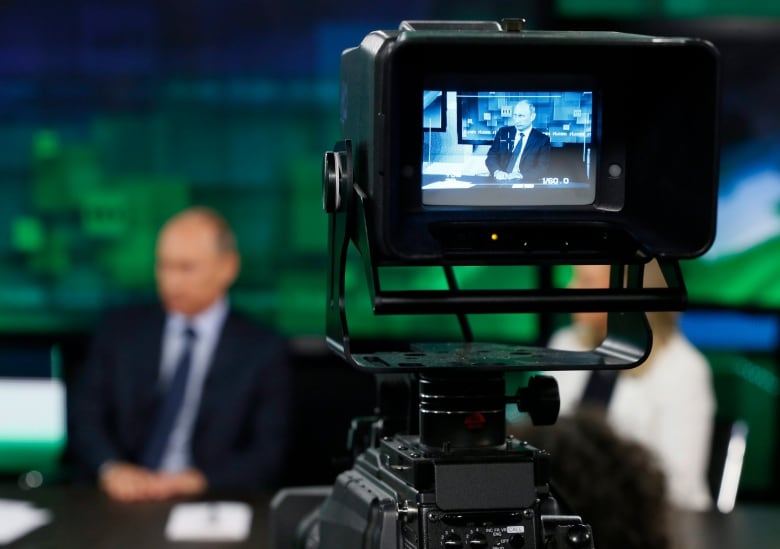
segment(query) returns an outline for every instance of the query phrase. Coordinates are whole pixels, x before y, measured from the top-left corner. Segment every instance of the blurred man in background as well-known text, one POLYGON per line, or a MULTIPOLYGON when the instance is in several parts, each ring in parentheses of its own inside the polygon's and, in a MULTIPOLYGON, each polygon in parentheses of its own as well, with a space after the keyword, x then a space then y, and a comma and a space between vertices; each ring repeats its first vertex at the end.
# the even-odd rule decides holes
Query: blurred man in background
POLYGON ((255 325, 232 309, 226 293, 239 274, 240 260, 232 230, 220 215, 207 208, 190 208, 171 218, 159 232, 156 253, 156 279, 161 306, 142 306, 124 309, 107 316, 99 327, 71 398, 70 438, 76 463, 87 471, 112 498, 125 501, 157 500, 200 494, 208 490, 249 490, 276 484, 280 475, 288 432, 290 377, 285 340, 268 330, 255 325))

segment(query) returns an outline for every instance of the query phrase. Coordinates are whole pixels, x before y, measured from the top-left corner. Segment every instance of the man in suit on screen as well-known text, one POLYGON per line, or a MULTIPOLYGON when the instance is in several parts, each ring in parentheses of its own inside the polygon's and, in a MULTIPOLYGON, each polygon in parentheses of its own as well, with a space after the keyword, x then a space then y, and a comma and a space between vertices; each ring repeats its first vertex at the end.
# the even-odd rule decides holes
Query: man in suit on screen
POLYGON ((536 108, 532 103, 526 100, 521 100, 513 108, 513 119, 514 125, 501 127, 496 133, 492 144, 488 151, 485 163, 491 175, 497 182, 516 183, 537 183, 548 174, 550 158, 550 137, 532 126, 536 116, 536 108))
POLYGON ((286 444, 289 414, 290 382, 286 341, 269 330, 254 324, 231 308, 226 293, 237 277, 240 262, 233 233, 221 215, 207 208, 189 208, 170 219, 158 234, 155 273, 161 306, 136 306, 108 314, 99 327, 71 397, 71 442, 75 460, 97 479, 98 484, 114 499, 126 501, 158 500, 201 494, 208 490, 250 490, 278 483, 286 444))

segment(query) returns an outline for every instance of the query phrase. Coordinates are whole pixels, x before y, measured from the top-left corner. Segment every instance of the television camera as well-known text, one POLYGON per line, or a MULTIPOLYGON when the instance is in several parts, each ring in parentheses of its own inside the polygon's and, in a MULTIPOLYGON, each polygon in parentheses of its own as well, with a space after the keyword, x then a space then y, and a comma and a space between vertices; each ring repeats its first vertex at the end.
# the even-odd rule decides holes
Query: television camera
MULTIPOLYGON (((528 31, 518 19, 498 22, 406 21, 396 30, 376 30, 342 55, 340 112, 343 140, 323 156, 323 205, 329 217, 327 343, 351 366, 377 375, 377 417, 354 423, 352 435, 358 443, 354 466, 307 504, 314 512, 285 519, 300 491, 282 490, 274 500, 271 519, 297 525, 300 548, 584 548, 597 546, 598 534, 557 500, 549 482, 548 454, 506 435, 505 406, 513 402, 537 424, 555 423, 560 402, 554 378, 534 375, 516 395, 505 396, 505 373, 578 369, 623 369, 639 365, 653 345, 645 311, 683 309, 686 295, 678 260, 704 254, 714 237, 717 192, 719 64, 716 48, 702 40, 600 32, 528 31), (466 314, 570 312, 608 311, 608 336, 594 351, 572 352, 472 340, 466 314), (345 306, 346 252, 353 245, 362 257, 374 314, 456 314, 462 321, 464 341, 418 342, 378 349, 351 337, 345 306), (570 265, 612 264, 611 287, 603 290, 541 289, 459 289, 453 269, 476 265, 570 265), (380 268, 398 266, 441 266, 449 284, 445 290, 385 290, 381 285, 380 268), (653 258, 660 262, 667 288, 643 288, 643 266, 653 258), (519 140, 514 108, 522 102, 535 127, 519 140), (522 163, 535 154, 534 167, 522 163)), ((274 543, 281 548, 289 541, 276 527, 274 543)))

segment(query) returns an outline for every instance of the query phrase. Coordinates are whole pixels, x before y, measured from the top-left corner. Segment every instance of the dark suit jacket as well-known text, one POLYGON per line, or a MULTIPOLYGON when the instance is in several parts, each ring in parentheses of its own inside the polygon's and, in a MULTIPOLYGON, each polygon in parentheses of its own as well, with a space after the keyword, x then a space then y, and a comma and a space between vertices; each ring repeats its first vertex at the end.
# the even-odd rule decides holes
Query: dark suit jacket
MULTIPOLYGON (((193 434, 192 455, 194 466, 204 473, 211 489, 252 489, 275 484, 279 478, 288 438, 290 386, 287 346, 282 338, 231 311, 225 321, 204 386, 193 434)), ((159 395, 157 389, 165 315, 161 307, 140 307, 120 311, 107 316, 96 333, 86 362, 71 394, 70 441, 74 459, 93 475, 106 460, 138 461, 154 420, 159 395)))
MULTIPOLYGON (((523 175, 523 181, 538 181, 548 173, 550 152, 550 141, 549 137, 534 127, 526 137, 527 142, 520 160, 519 170, 523 175)), ((487 155, 485 163, 492 176, 496 170, 510 171, 509 163, 512 155, 517 128, 513 126, 504 126, 497 131, 487 155)))

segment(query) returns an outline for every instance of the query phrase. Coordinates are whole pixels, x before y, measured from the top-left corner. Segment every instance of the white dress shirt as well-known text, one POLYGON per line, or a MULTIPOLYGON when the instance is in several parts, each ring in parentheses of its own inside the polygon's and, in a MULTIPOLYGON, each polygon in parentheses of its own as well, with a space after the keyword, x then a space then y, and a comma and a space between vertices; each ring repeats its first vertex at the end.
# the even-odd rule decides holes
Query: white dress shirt
MULTIPOLYGON (((619 434, 642 444, 656 456, 667 477, 669 494, 672 502, 682 508, 701 510, 710 508, 712 503, 707 480, 707 473, 715 410, 715 400, 711 369, 704 356, 681 334, 673 335, 665 345, 654 352, 652 365, 639 375, 619 374, 608 408, 608 421, 619 434)), ((570 414, 579 404, 591 371, 550 372, 558 381, 561 404, 560 415, 570 414)), ((570 326, 555 333, 548 347, 564 350, 586 351, 574 328, 570 326)))

